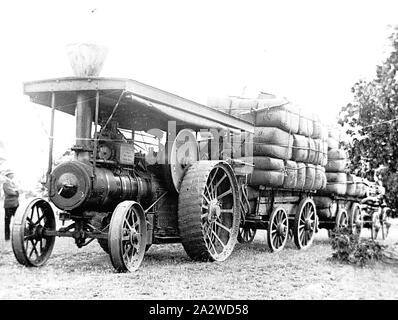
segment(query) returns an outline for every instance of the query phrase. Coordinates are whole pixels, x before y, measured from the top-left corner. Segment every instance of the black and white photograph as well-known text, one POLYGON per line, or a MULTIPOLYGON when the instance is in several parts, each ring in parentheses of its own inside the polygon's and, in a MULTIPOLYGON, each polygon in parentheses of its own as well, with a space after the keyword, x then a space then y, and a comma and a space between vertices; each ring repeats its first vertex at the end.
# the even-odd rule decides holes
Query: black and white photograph
POLYGON ((255 314, 249 301, 398 300, 398 1, 389 0, 347 0, 181 1, 18 0, 1 2, 0 101, 0 301, 62 300, 100 300, 147 301, 141 308, 142 315, 175 318, 215 315, 248 317, 255 314))

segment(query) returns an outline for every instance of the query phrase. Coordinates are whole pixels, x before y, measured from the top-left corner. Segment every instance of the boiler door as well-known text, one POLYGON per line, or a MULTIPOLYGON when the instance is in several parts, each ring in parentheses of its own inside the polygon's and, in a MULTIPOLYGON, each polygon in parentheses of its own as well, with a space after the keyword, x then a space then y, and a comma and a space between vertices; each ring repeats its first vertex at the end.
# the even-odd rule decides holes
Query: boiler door
POLYGON ((82 205, 87 198, 90 191, 90 177, 91 167, 82 163, 73 161, 60 164, 59 166, 55 168, 52 174, 52 179, 50 197, 53 203, 59 208, 63 210, 72 210, 82 205))

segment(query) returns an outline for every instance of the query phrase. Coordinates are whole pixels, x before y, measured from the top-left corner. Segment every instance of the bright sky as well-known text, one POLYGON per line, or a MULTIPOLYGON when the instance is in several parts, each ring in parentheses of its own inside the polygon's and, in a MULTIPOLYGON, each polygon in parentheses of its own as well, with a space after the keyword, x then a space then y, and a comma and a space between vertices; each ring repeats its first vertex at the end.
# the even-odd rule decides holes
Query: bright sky
MULTIPOLYGON (((10 163, 26 184, 46 169, 47 162, 49 119, 50 115, 47 108, 32 104, 22 92, 22 82, 55 77, 72 76, 72 71, 66 56, 65 45, 74 42, 93 42, 106 45, 109 51, 101 76, 131 78, 205 104, 209 95, 240 95, 246 85, 246 95, 256 96, 259 90, 284 96, 304 109, 318 113, 322 119, 333 122, 341 107, 350 102, 352 85, 359 79, 374 77, 376 65, 381 63, 386 54, 390 24, 398 24, 398 1, 319 1, 298 0, 278 1, 171 1, 92 1, 32 1, 14 0, 0 3, 0 25, 2 46, 0 51, 1 89, 1 103, 0 138, 5 142, 10 163)), ((55 138, 56 153, 59 154, 73 143, 74 121, 58 115, 55 138)))

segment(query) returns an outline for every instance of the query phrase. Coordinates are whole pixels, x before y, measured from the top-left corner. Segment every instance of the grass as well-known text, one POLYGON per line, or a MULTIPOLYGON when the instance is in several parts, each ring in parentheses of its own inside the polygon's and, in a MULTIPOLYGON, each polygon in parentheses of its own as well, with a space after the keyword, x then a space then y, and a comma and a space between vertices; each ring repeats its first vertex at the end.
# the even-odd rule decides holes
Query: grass
MULTIPOLYGON (((244 245, 238 244, 226 262, 202 263, 190 261, 181 244, 153 245, 147 253, 139 270, 135 273, 119 274, 114 271, 109 258, 95 241, 86 248, 78 249, 71 239, 57 238, 52 256, 44 267, 31 269, 21 266, 16 262, 9 243, 2 247, 0 265, 0 299, 7 299, 398 299, 398 268, 379 265, 372 267, 359 268, 329 261, 332 251, 325 229, 319 231, 312 246, 306 251, 297 250, 292 242, 288 242, 287 247, 279 253, 270 253, 267 248, 265 231, 259 231, 253 243, 244 245)), ((394 225, 391 230, 390 241, 398 240, 398 226, 394 225)))

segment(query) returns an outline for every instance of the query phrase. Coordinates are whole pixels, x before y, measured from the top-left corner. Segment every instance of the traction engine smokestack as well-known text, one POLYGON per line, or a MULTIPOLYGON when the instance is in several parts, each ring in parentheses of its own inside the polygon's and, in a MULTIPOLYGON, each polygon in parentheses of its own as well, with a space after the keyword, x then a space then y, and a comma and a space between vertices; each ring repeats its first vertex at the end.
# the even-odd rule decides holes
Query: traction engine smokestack
MULTIPOLYGON (((68 44, 66 49, 71 66, 76 77, 98 77, 100 73, 108 51, 106 47, 93 44, 81 43, 68 44)), ((76 141, 77 157, 79 160, 88 159, 88 151, 90 148, 90 143, 93 118, 93 113, 94 104, 89 102, 92 100, 89 94, 83 91, 77 93, 75 113, 76 119, 76 141)))

